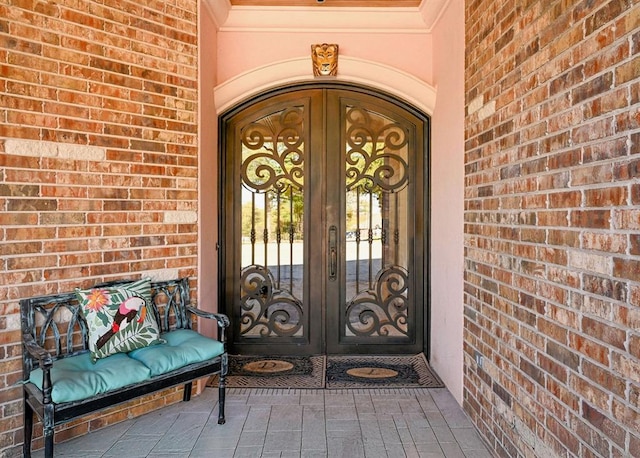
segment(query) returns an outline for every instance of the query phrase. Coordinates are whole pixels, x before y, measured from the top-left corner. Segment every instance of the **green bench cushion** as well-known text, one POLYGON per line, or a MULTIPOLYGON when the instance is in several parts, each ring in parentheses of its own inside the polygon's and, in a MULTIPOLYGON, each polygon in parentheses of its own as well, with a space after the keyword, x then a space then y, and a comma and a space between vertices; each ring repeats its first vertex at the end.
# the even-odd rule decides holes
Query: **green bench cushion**
MULTIPOLYGON (((133 384, 144 381, 150 377, 150 371, 146 366, 122 353, 112 355, 93 363, 89 352, 83 354, 57 360, 53 364, 51 371, 51 378, 53 387, 52 394, 53 402, 60 403, 80 400, 133 384)), ((43 371, 39 368, 31 372, 29 381, 35 384, 38 388, 42 390, 43 376, 43 371)))
POLYGON ((131 351, 128 355, 132 358, 142 363, 149 368, 152 377, 181 368, 189 364, 206 361, 220 355, 225 351, 222 342, 204 336, 192 330, 178 329, 160 335, 163 343, 131 351))
MULTIPOLYGON (((90 352, 54 361, 51 371, 52 389, 52 400, 56 403, 70 402, 84 399, 133 384, 140 383, 152 377, 178 369, 193 363, 206 361, 220 355, 225 351, 222 342, 203 336, 195 331, 179 329, 161 335, 161 343, 126 353, 117 353, 93 362, 90 352)), ((43 372, 38 368, 31 372, 29 380, 42 390, 43 372)))

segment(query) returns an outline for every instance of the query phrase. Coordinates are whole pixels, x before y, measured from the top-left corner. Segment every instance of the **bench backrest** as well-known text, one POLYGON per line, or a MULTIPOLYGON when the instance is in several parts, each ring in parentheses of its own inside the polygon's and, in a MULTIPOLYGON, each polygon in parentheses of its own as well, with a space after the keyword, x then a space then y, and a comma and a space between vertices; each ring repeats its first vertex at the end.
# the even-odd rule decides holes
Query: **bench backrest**
MULTIPOLYGON (((48 350, 54 360, 88 351, 88 326, 74 292, 21 299, 20 304, 22 333, 31 335, 38 345, 48 350)), ((190 295, 188 277, 174 280, 151 282, 152 302, 147 309, 153 313, 162 333, 172 329, 192 329, 192 324, 187 308, 190 304, 190 295)), ((27 352, 23 352, 24 371, 29 373, 37 363, 27 352)), ((129 279, 98 284, 94 287, 116 286, 128 283, 129 279)))

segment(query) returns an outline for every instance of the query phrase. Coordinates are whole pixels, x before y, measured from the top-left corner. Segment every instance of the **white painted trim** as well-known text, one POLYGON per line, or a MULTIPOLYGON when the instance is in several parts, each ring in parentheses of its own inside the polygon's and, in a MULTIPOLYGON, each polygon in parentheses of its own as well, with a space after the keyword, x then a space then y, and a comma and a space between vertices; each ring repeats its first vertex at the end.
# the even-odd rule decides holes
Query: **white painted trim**
POLYGON ((270 32, 300 32, 323 31, 357 33, 361 32, 372 33, 430 33, 450 0, 423 0, 419 7, 399 7, 395 8, 369 7, 354 8, 317 6, 303 7, 232 6, 228 0, 202 0, 213 15, 219 31, 270 32))
POLYGON ((311 32, 315 31, 351 33, 365 32, 369 33, 375 30, 378 33, 427 33, 427 28, 418 8, 378 8, 366 7, 356 8, 334 7, 278 7, 239 7, 232 7, 225 22, 220 28, 221 32, 233 31, 258 32, 311 32))
MULTIPOLYGON (((356 83, 384 91, 403 99, 429 115, 433 113, 436 101, 436 88, 412 75, 389 66, 374 62, 350 57, 339 57, 338 76, 329 80, 356 83)), ((278 62, 250 70, 235 77, 215 87, 214 91, 217 113, 222 113, 245 99, 270 89, 291 84, 310 81, 314 81, 312 73, 311 61, 307 56, 278 62)))
POLYGON ((229 12, 231 9, 231 4, 229 0, 200 0, 204 3, 206 11, 213 16, 214 21, 218 30, 223 26, 227 19, 229 12))
POLYGON ((423 0, 419 8, 420 12, 425 23, 428 31, 431 32, 439 20, 443 15, 451 0, 423 0))

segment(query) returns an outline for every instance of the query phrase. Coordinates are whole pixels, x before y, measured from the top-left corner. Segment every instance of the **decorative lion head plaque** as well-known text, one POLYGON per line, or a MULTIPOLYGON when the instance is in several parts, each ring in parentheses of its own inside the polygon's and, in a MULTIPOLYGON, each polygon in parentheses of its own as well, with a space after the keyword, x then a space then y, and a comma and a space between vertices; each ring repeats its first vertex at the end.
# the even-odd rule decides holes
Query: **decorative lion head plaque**
POLYGON ((313 72, 314 76, 337 76, 338 58, 338 44, 330 44, 325 43, 321 44, 312 44, 311 48, 313 68, 313 72))

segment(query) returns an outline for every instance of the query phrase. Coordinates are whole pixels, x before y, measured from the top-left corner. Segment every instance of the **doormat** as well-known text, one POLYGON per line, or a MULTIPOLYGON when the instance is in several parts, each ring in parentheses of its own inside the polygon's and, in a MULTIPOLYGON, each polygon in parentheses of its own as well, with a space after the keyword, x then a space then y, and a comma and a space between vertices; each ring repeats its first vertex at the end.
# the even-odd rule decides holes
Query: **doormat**
POLYGON ((326 389, 371 388, 440 388, 445 386, 438 376, 429 366, 423 354, 411 356, 331 356, 327 358, 326 377, 326 389))
MULTIPOLYGON (((429 366, 423 354, 409 356, 239 356, 229 355, 229 373, 227 377, 227 386, 231 388, 331 389, 401 388, 440 388, 445 386, 438 376, 429 366)), ((217 387, 217 375, 208 381, 208 386, 217 387)))
MULTIPOLYGON (((325 369, 325 356, 245 356, 229 355, 229 371, 226 381, 227 388, 250 388, 319 389, 324 387, 325 369)), ((217 387, 217 377, 209 381, 208 386, 217 387)))

